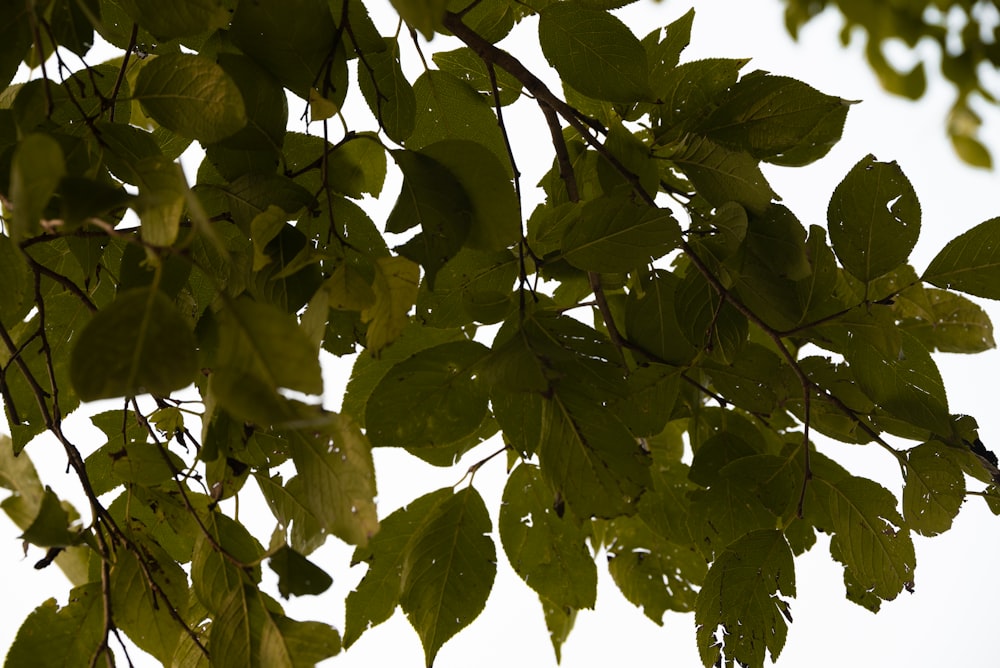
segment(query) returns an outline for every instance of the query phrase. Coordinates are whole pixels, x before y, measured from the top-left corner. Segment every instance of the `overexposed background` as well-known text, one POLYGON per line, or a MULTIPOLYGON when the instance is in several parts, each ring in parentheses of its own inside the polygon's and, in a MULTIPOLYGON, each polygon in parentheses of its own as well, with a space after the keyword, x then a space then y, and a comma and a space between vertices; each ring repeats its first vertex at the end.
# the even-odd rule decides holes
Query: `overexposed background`
MULTIPOLYGON (((930 66, 928 94, 916 104, 883 94, 856 44, 846 50, 839 47, 840 16, 827 12, 803 29, 796 45, 783 29, 783 4, 777 0, 665 0, 659 3, 642 0, 618 13, 639 36, 671 22, 696 4, 693 41, 681 58, 752 57, 745 71, 760 69, 797 78, 827 93, 862 102, 850 110, 842 141, 820 163, 801 169, 765 167, 766 177, 804 224, 825 224, 829 195, 851 167, 866 154, 899 162, 916 189, 923 209, 922 236, 910 260, 919 273, 947 241, 982 221, 1000 215, 996 174, 967 168, 954 157, 944 133, 944 120, 954 94, 930 66)), ((918 563, 915 594, 903 594, 876 616, 844 599, 841 567, 830 558, 826 539, 797 562, 798 597, 791 606, 794 619, 779 666, 996 666, 994 603, 1000 596, 1000 584, 993 570, 1000 547, 1000 525, 979 498, 969 498, 951 532, 931 540, 915 537, 918 563)), ((573 668, 636 662, 687 668, 699 666, 692 615, 667 614, 662 628, 654 625, 622 597, 603 571, 596 611, 582 611, 563 651, 563 665, 573 668)), ((479 619, 443 647, 435 665, 444 668, 472 665, 483 668, 514 665, 555 666, 538 599, 507 565, 497 539, 501 564, 491 598, 479 619)), ((41 552, 33 549, 25 559, 15 526, 0 518, 0 651, 6 651, 25 615, 50 595, 65 603, 67 584, 58 569, 32 570, 41 552)), ((937 355, 953 411, 975 415, 987 447, 1000 449, 1000 421, 992 382, 1000 371, 1000 355, 995 351, 973 357, 937 355)), ((434 469, 401 451, 378 450, 375 454, 381 516, 433 489, 458 482, 466 467, 494 449, 492 442, 472 452, 455 469, 434 469)), ((368 632, 347 652, 327 663, 334 667, 423 666, 420 642, 399 611, 390 621, 368 632)), ((343 599, 363 574, 363 567, 348 569, 351 549, 333 541, 312 556, 334 576, 334 587, 321 597, 283 602, 291 617, 321 619, 343 629, 343 599)), ((506 116, 526 190, 551 165, 551 153, 542 117, 530 100, 521 100, 506 116)), ((858 474, 873 477, 898 494, 901 488, 898 467, 876 447, 823 443, 820 448, 858 474)), ((46 483, 83 510, 85 503, 57 442, 42 436, 27 449, 46 483)), ((545 67, 535 40, 535 20, 526 20, 504 44, 525 61, 545 67)), ((478 472, 475 482, 493 512, 497 509, 504 480, 502 457, 478 472)), ((264 505, 241 500, 241 517, 265 543, 274 523, 264 505)), ((337 409, 350 367, 326 360, 327 406, 337 409)), ((396 28, 387 2, 376 0, 368 4, 383 34, 396 28)), ((66 424, 85 449, 95 431, 81 415, 66 424)), ((1000 150, 1000 133, 991 110, 983 133, 987 145, 1000 150)), ((365 112, 347 108, 347 121, 357 129, 375 127, 362 121, 365 112)), ((439 36, 425 50, 453 49, 459 45, 439 36)), ((390 201, 398 190, 398 178, 387 183, 384 196, 390 201)), ((290 115, 297 131, 305 129, 295 110, 290 115)), ((1000 321, 1000 307, 985 303, 996 321, 1000 321)), ((538 196, 526 193, 526 216, 538 196)), ((903 48, 889 56, 908 57, 903 48)), ((140 656, 137 666, 152 665, 140 656)), ((558 85, 552 72, 545 80, 558 85)), ((934 46, 922 45, 932 57, 934 46)))

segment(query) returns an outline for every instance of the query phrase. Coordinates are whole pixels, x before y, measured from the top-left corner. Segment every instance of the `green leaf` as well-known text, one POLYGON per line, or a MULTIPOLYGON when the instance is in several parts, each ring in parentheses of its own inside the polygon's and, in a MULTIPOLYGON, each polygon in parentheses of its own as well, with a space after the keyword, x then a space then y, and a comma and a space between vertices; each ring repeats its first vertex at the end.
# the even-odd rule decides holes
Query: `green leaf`
POLYGON ((483 250, 500 250, 516 243, 520 237, 520 206, 512 182, 508 175, 509 161, 500 162, 482 143, 466 140, 446 140, 423 147, 421 153, 432 158, 447 169, 457 181, 467 196, 472 213, 471 223, 465 245, 471 248, 483 250))
MULTIPOLYGON (((414 90, 401 69, 398 41, 391 38, 385 38, 384 50, 365 54, 365 63, 358 68, 359 86, 369 107, 388 137, 399 144, 406 141, 414 130, 416 118, 416 99, 414 90)), ((361 5, 351 2, 350 8, 361 5)))
POLYGON ((640 42, 624 23, 606 11, 588 8, 572 3, 554 3, 540 12, 539 39, 543 53, 565 82, 581 93, 595 99, 628 104, 650 97, 649 76, 645 50, 640 42))
POLYGON ((368 435, 375 446, 419 447, 433 447, 446 445, 474 433, 487 413, 488 391, 478 380, 477 367, 490 350, 474 341, 456 341, 420 351, 390 369, 375 388, 368 399, 365 420, 368 435))
POLYGON ((895 162, 881 163, 869 154, 856 164, 834 191, 828 209, 828 227, 833 248, 845 269, 865 284, 905 263, 918 238, 920 229, 920 207, 913 187, 895 162))
POLYGON ((641 491, 650 484, 648 460, 632 435, 616 415, 598 405, 592 405, 564 391, 542 402, 541 432, 537 440, 540 465, 547 480, 580 518, 598 517, 607 518, 634 513, 641 491))
POLYGON ((436 29, 441 25, 448 4, 448 0, 391 0, 393 6, 404 21, 417 30, 428 40, 432 39, 436 29))
POLYGON ((640 288, 630 291, 626 301, 625 316, 625 326, 630 340, 653 357, 655 361, 681 366, 686 364, 694 358, 696 350, 685 338, 678 322, 675 306, 676 292, 679 281, 676 276, 664 270, 656 270, 649 276, 642 279, 640 288))
POLYGON ((408 546, 411 540, 429 519, 437 507, 452 496, 451 489, 441 489, 418 498, 406 506, 395 511, 381 521, 381 528, 365 548, 356 549, 352 558, 352 566, 366 561, 370 568, 354 591, 347 595, 344 647, 350 647, 366 630, 387 620, 399 603, 404 562, 409 556, 408 546))
POLYGON ((218 63, 236 85, 244 102, 247 119, 246 127, 220 141, 220 145, 231 149, 263 151, 267 154, 277 153, 282 145, 288 123, 288 104, 282 86, 278 80, 248 57, 235 54, 223 53, 218 55, 218 63))
POLYGON ((408 545, 402 571, 400 605, 420 637, 424 648, 427 667, 431 666, 441 646, 454 635, 473 621, 484 608, 496 574, 496 551, 490 535, 492 526, 485 504, 477 491, 470 486, 439 502, 428 518, 413 535, 408 545))
POLYGON ((181 626, 171 613, 171 609, 182 619, 187 618, 187 608, 190 595, 187 584, 187 578, 181 567, 155 543, 145 540, 142 548, 147 559, 154 560, 158 568, 143 567, 131 551, 123 550, 119 553, 110 575, 111 604, 113 608, 116 624, 143 650, 164 663, 170 662, 182 634, 181 626))
MULTIPOLYGON (((326 0, 264 0, 256 2, 241 2, 233 16, 228 34, 239 49, 271 73, 287 88, 304 100, 310 100, 310 92, 318 85, 323 97, 327 97, 326 84, 332 83, 331 78, 342 77, 342 85, 346 86, 346 61, 343 54, 343 46, 334 40, 343 33, 338 30, 326 0)), ((341 101, 346 90, 334 91, 341 101)))
POLYGON ((623 595, 636 606, 641 608, 646 616, 657 624, 662 626, 665 611, 689 612, 695 609, 697 587, 701 585, 707 568, 704 557, 692 547, 673 543, 654 533, 644 521, 637 517, 621 517, 609 523, 605 540, 608 546, 609 571, 623 595))
POLYGON ((842 563, 845 569, 845 582, 848 586, 848 598, 875 611, 881 600, 892 600, 907 586, 912 586, 915 564, 914 548, 909 532, 896 508, 896 499, 889 491, 872 481, 851 476, 834 479, 819 474, 814 466, 805 506, 807 519, 833 532, 830 549, 832 557, 842 563))
POLYGON ((34 133, 26 136, 19 142, 13 156, 10 169, 10 199, 14 210, 11 219, 11 236, 16 241, 41 233, 40 221, 49 202, 66 170, 65 161, 60 144, 49 135, 34 133))
POLYGON ((712 205, 718 206, 734 200, 753 213, 762 213, 774 199, 781 199, 773 191, 760 170, 758 161, 746 152, 727 149, 704 137, 693 136, 686 144, 681 152, 671 158, 690 180, 696 191, 712 205))
POLYGON ((922 276, 923 280, 943 288, 952 289, 990 299, 1000 299, 1000 218, 994 218, 978 225, 950 241, 934 258, 922 276))
POLYGON ((269 566, 279 577, 278 587, 281 595, 286 599, 290 596, 317 595, 327 590, 332 584, 332 579, 327 573, 293 549, 285 545, 272 555, 269 561, 269 566))
MULTIPOLYGON (((451 51, 434 53, 432 57, 440 69, 449 73, 468 83, 471 87, 483 94, 493 105, 493 86, 487 66, 471 48, 465 47, 451 51)), ((518 80, 505 70, 494 66, 496 85, 499 96, 499 102, 501 106, 512 104, 520 97, 522 85, 518 80)))
POLYGON ((212 391, 227 410, 247 420, 279 420, 288 416, 285 401, 278 393, 278 389, 288 389, 309 394, 321 394, 322 378, 314 347, 293 317, 273 306, 244 298, 231 302, 218 314, 219 346, 212 377, 212 391))
POLYGON ((663 89, 667 77, 678 65, 681 52, 689 45, 695 12, 693 8, 664 28, 657 28, 643 39, 643 43, 646 48, 648 60, 650 64, 650 81, 651 87, 655 92, 663 89), (660 40, 661 32, 665 32, 662 40, 660 40))
POLYGON ((386 231, 400 233, 420 224, 421 232, 399 249, 402 254, 422 265, 432 286, 437 272, 462 246, 468 236, 472 218, 472 205, 465 190, 452 172, 432 157, 409 151, 394 151, 393 156, 403 175, 403 183, 400 195, 386 223, 386 231))
POLYGON ((103 627, 104 607, 102 601, 100 582, 92 582, 70 591, 68 604, 60 608, 55 599, 51 598, 36 608, 24 621, 7 653, 5 661, 6 666, 31 666, 41 668, 63 668, 86 665, 96 656, 99 661, 112 661, 106 650, 99 651, 104 638, 103 627))
POLYGON ((438 70, 427 70, 414 82, 414 92, 417 112, 415 126, 406 143, 407 149, 418 150, 445 139, 459 139, 480 143, 493 153, 508 174, 512 175, 505 143, 492 108, 476 91, 463 81, 451 74, 438 70))
POLYGON ((680 240, 680 226, 668 210, 653 208, 618 197, 603 197, 584 204, 565 231, 562 242, 563 254, 567 262, 581 269, 605 273, 631 271, 661 257, 677 246, 680 240))
POLYGON ((988 315, 981 307, 962 295, 947 291, 924 287, 919 283, 897 295, 895 307, 900 315, 898 325, 913 335, 930 350, 958 353, 978 353, 995 347, 992 324, 988 315))
POLYGON ((771 75, 758 71, 744 77, 731 88, 725 101, 707 117, 697 130, 716 142, 733 149, 747 151, 756 158, 777 164, 801 166, 823 157, 840 138, 850 102, 823 94, 806 84, 791 78, 771 75))
POLYGON ((593 608, 596 601, 597 573, 594 561, 586 546, 587 530, 569 509, 559 513, 556 495, 544 481, 538 467, 523 462, 508 478, 501 503, 498 527, 504 549, 515 572, 548 603, 564 608, 593 608))
POLYGON ((351 544, 364 545, 379 530, 375 502, 376 491, 375 474, 368 440, 357 425, 347 416, 331 414, 324 417, 328 422, 320 428, 296 431, 291 435, 292 455, 301 479, 304 493, 301 498, 308 510, 330 533, 351 544))
POLYGON ((29 525, 19 537, 24 541, 42 547, 59 547, 71 545, 79 538, 79 532, 72 530, 70 516, 58 497, 50 488, 46 487, 38 507, 37 514, 29 525))
POLYGON ((184 37, 217 30, 228 26, 230 14, 225 3, 220 0, 180 0, 167 7, 155 0, 131 0, 131 8, 127 2, 124 7, 135 10, 134 20, 159 39, 165 41, 179 37, 184 37))
POLYGON ((386 163, 385 150, 376 137, 366 134, 359 134, 350 140, 340 144, 329 155, 327 167, 327 180, 333 190, 356 199, 367 193, 374 197, 379 197, 386 175, 386 163))
POLYGON ((928 536, 938 535, 950 529, 953 520, 957 515, 964 500, 966 491, 965 479, 961 469, 947 451, 947 446, 933 441, 918 446, 908 451, 902 502, 903 513, 908 526, 918 533, 928 536))
POLYGON ((506 317, 513 305, 512 288, 518 272, 517 258, 509 251, 489 252, 463 249, 444 265, 436 276, 433 290, 425 281, 421 287, 417 301, 417 313, 420 320, 428 326, 437 328, 458 327, 477 320, 487 322, 480 308, 483 298, 495 295, 501 298, 503 305, 497 308, 497 322, 506 317))
POLYGON ((181 166, 174 162, 161 157, 152 157, 141 160, 134 165, 134 171, 140 191, 138 200, 135 207, 142 223, 142 233, 143 241, 156 246, 169 246, 173 244, 179 233, 181 219, 188 193, 188 189, 181 166))
POLYGON ((218 141, 241 130, 247 124, 247 114, 241 94, 233 79, 216 63, 202 56, 177 53, 158 56, 144 65, 136 80, 134 96, 153 119, 168 129, 182 136, 208 143, 218 141))
POLYGON ((577 614, 576 609, 560 606, 540 598, 546 624, 557 662, 561 662, 561 647, 566 641, 574 625, 577 614))
POLYGON ((892 415, 920 428, 941 434, 950 434, 950 416, 945 388, 936 365, 927 350, 911 335, 905 332, 901 333, 901 347, 896 355, 891 356, 860 336, 850 338, 845 356, 861 389, 878 405, 892 415))
POLYGON ((70 372, 76 393, 84 400, 136 395, 145 392, 164 395, 186 386, 194 380, 198 368, 195 340, 188 324, 171 301, 159 289, 137 288, 122 293, 112 304, 98 312, 79 335, 72 352, 70 372))
POLYGON ((708 570, 704 585, 699 593, 695 616, 699 652, 706 667, 724 661, 762 667, 767 653, 774 662, 785 645, 790 606, 785 597, 795 597, 795 583, 793 555, 782 533, 776 530, 759 530, 747 534, 725 549, 708 570))
POLYGON ((399 337, 409 319, 408 312, 416 301, 419 273, 417 265, 402 257, 378 257, 375 262, 375 278, 372 286, 375 296, 375 300, 372 306, 361 311, 362 322, 368 322, 367 339, 367 349, 374 356, 399 337))

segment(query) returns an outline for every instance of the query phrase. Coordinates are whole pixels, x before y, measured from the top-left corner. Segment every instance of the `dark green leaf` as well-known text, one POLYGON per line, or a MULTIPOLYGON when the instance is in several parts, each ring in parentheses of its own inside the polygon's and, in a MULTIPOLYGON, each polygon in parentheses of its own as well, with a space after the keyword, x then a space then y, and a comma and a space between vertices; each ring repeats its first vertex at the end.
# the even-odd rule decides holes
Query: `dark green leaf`
POLYGON ((925 281, 943 288, 956 290, 991 299, 1000 299, 1000 218, 994 218, 975 227, 952 240, 935 256, 922 277, 925 281))
POLYGON ((668 210, 653 208, 622 198, 605 197, 585 203, 568 227, 563 237, 562 246, 565 259, 571 264, 582 269, 604 273, 629 271, 647 264, 671 251, 680 242, 680 227, 668 210))
POLYGON ((278 588, 283 597, 321 594, 331 586, 332 578, 324 571, 299 553, 287 546, 283 546, 270 557, 269 564, 270 568, 279 576, 278 588))
POLYGON ((564 513, 557 510, 557 497, 544 481, 538 468, 529 464, 520 464, 508 478, 504 491, 498 526, 505 552, 516 573, 548 603, 564 608, 593 608, 596 600, 597 574, 594 559, 586 547, 587 532, 579 519, 568 508, 564 513))
POLYGON ((67 668, 71 666, 88 665, 93 657, 103 660, 112 661, 106 650, 98 651, 105 637, 103 631, 103 608, 100 583, 92 582, 86 585, 72 589, 66 606, 59 607, 54 597, 49 599, 34 610, 23 622, 6 656, 5 665, 14 666, 31 666, 41 668, 67 668))
POLYGON ((937 442, 929 442, 907 451, 906 476, 902 499, 903 512, 908 526, 918 533, 929 536, 940 534, 949 529, 965 498, 965 479, 960 468, 949 455, 944 445, 937 442))
POLYGON ((196 343, 188 324, 173 304, 161 291, 147 288, 138 288, 123 293, 109 306, 99 312, 81 332, 75 344, 70 370, 74 386, 80 397, 86 400, 134 395, 144 392, 165 395, 192 382, 197 371, 196 343))
MULTIPOLYGON (((242 51, 275 76, 283 85, 304 100, 310 100, 310 90, 318 87, 323 96, 327 96, 326 84, 334 83, 328 79, 332 72, 324 69, 328 64, 343 69, 346 76, 346 63, 341 46, 334 41, 341 32, 337 30, 327 2, 323 0, 263 0, 256 2, 241 2, 232 18, 229 35, 233 41, 242 51), (336 49, 340 57, 333 55, 336 49)), ((334 91, 342 101, 346 90, 334 91)))
MULTIPOLYGON (((369 107, 388 137, 394 141, 401 143, 408 139, 415 127, 416 111, 416 100, 414 90, 402 71, 399 60, 399 46, 395 39, 386 38, 383 50, 365 55, 365 63, 360 64, 358 74, 359 86, 369 107)), ((353 7, 362 3, 351 2, 350 6, 353 7)))
POLYGON ((754 213, 759 213, 766 209, 773 199, 779 199, 770 186, 761 172, 757 160, 748 153, 725 148, 704 137, 693 136, 679 153, 671 158, 691 181, 698 193, 712 204, 718 206, 731 201, 735 201, 754 213))
POLYGON ((621 21, 607 12, 570 3, 555 3, 540 12, 539 39, 544 55, 566 82, 576 90, 592 98, 614 102, 630 103, 650 97, 646 53, 641 43, 621 21))
POLYGON ((168 7, 155 0, 129 0, 135 10, 134 19, 152 34, 161 40, 166 40, 193 35, 226 27, 231 19, 225 3, 220 0, 182 0, 172 3, 168 7))
POLYGON ((421 497, 383 519, 381 523, 381 529, 365 548, 356 548, 351 563, 368 562, 370 568, 355 590, 347 595, 344 646, 349 647, 369 628, 388 620, 399 603, 404 563, 409 554, 408 548, 412 539, 445 500, 452 498, 452 490, 441 489, 421 497))
POLYGON ((26 135, 19 143, 13 157, 10 175, 10 198, 14 208, 11 218, 11 236, 16 241, 41 233, 41 219, 48 203, 66 170, 63 152, 58 142, 48 135, 37 133, 26 135))
POLYGON ((833 248, 845 269, 861 281, 867 283, 898 267, 906 261, 918 238, 920 229, 920 206, 911 184, 895 162, 880 163, 871 154, 857 163, 835 190, 828 209, 828 227, 833 248))
POLYGON ((477 367, 489 351, 484 345, 471 341, 456 341, 424 350, 397 364, 385 374, 368 399, 365 421, 368 435, 375 446, 424 447, 443 446, 471 434, 477 429, 487 413, 487 391, 477 379, 477 367))

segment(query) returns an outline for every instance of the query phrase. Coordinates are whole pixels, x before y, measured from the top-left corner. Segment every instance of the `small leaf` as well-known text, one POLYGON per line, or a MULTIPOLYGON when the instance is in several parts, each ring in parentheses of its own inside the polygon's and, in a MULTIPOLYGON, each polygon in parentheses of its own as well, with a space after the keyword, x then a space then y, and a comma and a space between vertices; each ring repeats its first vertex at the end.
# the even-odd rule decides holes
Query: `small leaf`
POLYGON ((834 191, 828 209, 828 225, 831 243, 844 268, 861 281, 867 283, 905 263, 918 238, 920 229, 920 207, 913 187, 895 162, 880 163, 870 154, 857 163, 834 191))
POLYGON ((545 57, 555 68, 565 82, 581 93, 595 99, 629 104, 650 97, 645 48, 624 23, 606 11, 586 8, 576 4, 554 3, 540 12, 539 39, 545 57))
POLYGON ((69 515, 56 494, 50 488, 46 487, 37 510, 37 514, 20 537, 24 541, 42 547, 61 547, 73 544, 79 536, 79 532, 71 530, 69 515))
POLYGON ((142 240, 156 246, 171 246, 176 239, 180 228, 181 218, 188 193, 188 188, 180 165, 161 157, 150 157, 137 162, 134 168, 140 192, 135 209, 142 223, 142 240))
MULTIPOLYGON (((369 107, 388 137, 399 143, 406 141, 414 130, 416 115, 416 99, 414 90, 401 69, 398 42, 390 38, 385 38, 385 48, 381 51, 364 54, 367 67, 363 64, 358 70, 359 86, 369 107)), ((361 3, 353 3, 349 5, 352 10, 361 3)))
POLYGON ((272 555, 269 561, 269 567, 279 576, 278 587, 281 594, 286 600, 289 596, 318 595, 327 590, 332 584, 332 578, 324 571, 299 553, 286 545, 282 547, 272 555))
POLYGON ((193 381, 197 372, 197 357, 195 340, 187 322, 164 292, 149 288, 137 288, 120 294, 116 300, 96 314, 79 335, 72 352, 70 372, 74 387, 81 398, 88 401, 96 399, 135 395, 144 392, 163 395, 184 387, 193 381))
POLYGON ((951 240, 933 259, 922 277, 923 280, 943 288, 952 289, 990 299, 1000 299, 1000 218, 994 218, 979 225, 951 240))
POLYGON ((143 66, 136 81, 134 98, 142 103, 144 110, 155 120, 168 129, 182 136, 208 143, 218 141, 235 133, 247 124, 247 116, 242 97, 234 81, 218 64, 202 56, 177 53, 158 56, 143 66))
POLYGON ((483 610, 496 574, 496 551, 490 535, 492 526, 485 504, 475 488, 467 487, 440 502, 410 540, 402 570, 400 605, 420 637, 424 648, 427 667, 431 666, 441 646, 459 631, 471 623, 483 610))

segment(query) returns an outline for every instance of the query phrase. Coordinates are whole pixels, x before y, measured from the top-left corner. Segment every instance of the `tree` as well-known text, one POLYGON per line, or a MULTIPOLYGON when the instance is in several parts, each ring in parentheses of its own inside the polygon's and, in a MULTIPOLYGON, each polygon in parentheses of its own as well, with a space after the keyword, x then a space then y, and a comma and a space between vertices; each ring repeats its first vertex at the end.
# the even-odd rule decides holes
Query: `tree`
POLYGON ((525 4, 486 0, 466 7, 398 1, 396 10, 411 29, 450 47, 415 78, 401 53, 405 32, 384 38, 361 2, 156 3, 58 2, 6 10, 5 82, 26 56, 41 74, 2 95, 4 235, 0 236, 0 389, 12 434, 0 451, 5 509, 40 553, 39 568, 58 564, 75 586, 65 607, 46 601, 25 621, 8 655, 8 665, 102 664, 122 634, 165 665, 310 665, 338 652, 401 606, 423 642, 427 662, 484 608, 500 551, 539 598, 557 655, 578 610, 593 606, 598 551, 624 595, 656 621, 668 610, 694 611, 703 660, 759 665, 782 650, 795 588, 794 558, 828 532, 832 558, 843 564, 847 598, 872 610, 914 584, 913 535, 946 532, 967 495, 981 496, 998 512, 997 459, 978 438, 973 417, 951 414, 932 351, 978 352, 993 346, 990 319, 965 294, 997 300, 1000 218, 957 237, 920 271, 907 263, 921 227, 917 197, 898 165, 865 156, 832 193, 827 229, 803 226, 766 183, 760 162, 801 167, 818 159, 838 140, 850 103, 778 74, 747 72, 741 60, 682 61, 693 14, 639 39, 598 2, 525 4), (331 536, 353 545, 366 578, 348 598, 344 636, 323 621, 295 621, 261 585, 263 564, 279 575, 278 596, 321 595, 331 577, 308 557, 331 536), (473 450, 469 478, 378 517, 371 447, 396 447, 443 468, 473 450), (508 118, 514 104, 538 108, 552 140, 543 199, 528 215, 508 118), (902 499, 814 450, 814 433, 848 443, 877 442, 899 465, 905 484, 902 499), (85 519, 35 476, 27 455, 41 432, 54 434, 88 494, 85 519), (543 53, 564 86, 557 92, 497 41, 534 13, 543 53), (320 352, 356 357, 342 407, 335 413, 320 408, 320 352), (62 422, 82 401, 116 398, 115 408, 92 417, 108 442, 88 454, 62 422), (257 489, 274 513, 274 533, 255 536, 240 520, 231 501, 257 489), (364 210, 382 191, 391 163, 402 176, 401 193, 378 227, 364 210), (476 471, 505 470, 510 473, 501 506, 490 509, 475 487, 476 471), (114 60, 72 72, 68 62, 87 57, 94 30, 122 51, 114 60), (285 92, 307 103, 321 135, 290 132, 285 92), (192 141, 206 149, 192 186, 175 161, 192 141), (370 122, 343 111, 359 93, 373 114, 370 122))

